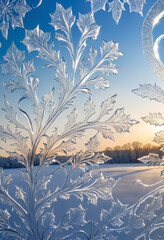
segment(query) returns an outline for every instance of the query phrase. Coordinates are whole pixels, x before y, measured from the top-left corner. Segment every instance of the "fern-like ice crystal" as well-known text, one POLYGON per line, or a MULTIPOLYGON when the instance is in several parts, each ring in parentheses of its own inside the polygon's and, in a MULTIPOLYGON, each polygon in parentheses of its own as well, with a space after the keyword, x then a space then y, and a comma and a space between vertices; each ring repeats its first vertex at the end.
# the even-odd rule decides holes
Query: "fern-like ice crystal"
MULTIPOLYGON (((115 61, 123 55, 120 51, 117 42, 109 41, 103 41, 99 49, 88 45, 88 39, 94 40, 98 38, 100 27, 96 24, 93 13, 100 9, 104 9, 107 1, 91 1, 92 12, 85 14, 79 14, 78 20, 73 16, 71 7, 66 9, 60 4, 56 4, 56 11, 50 14, 52 26, 55 30, 55 40, 53 41, 51 34, 41 30, 39 26, 32 30, 25 29, 25 36, 22 42, 30 53, 34 51, 43 62, 46 68, 54 70, 55 80, 54 87, 40 98, 38 94, 39 80, 35 72, 35 60, 26 61, 24 52, 20 51, 13 42, 4 57, 2 68, 3 75, 9 74, 11 79, 3 84, 11 94, 19 90, 21 94, 18 100, 19 113, 26 119, 22 122, 17 114, 4 95, 3 100, 3 109, 8 124, 0 127, 0 136, 1 140, 10 144, 10 148, 4 149, 11 157, 18 160, 25 168, 18 173, 22 181, 15 185, 12 175, 5 175, 0 169, 0 198, 3 207, 0 211, 0 232, 4 239, 10 236, 16 239, 26 240, 79 239, 97 239, 101 240, 110 239, 117 239, 115 233, 123 232, 127 234, 131 230, 144 228, 148 220, 153 221, 150 229, 146 228, 136 239, 145 238, 152 234, 152 228, 161 228, 163 216, 155 222, 156 212, 162 208, 162 197, 163 187, 158 188, 142 198, 138 202, 131 206, 122 203, 114 198, 112 192, 119 179, 105 176, 101 171, 97 173, 91 166, 101 164, 110 159, 98 151, 100 133, 104 138, 113 140, 115 133, 129 132, 130 127, 138 123, 125 113, 123 108, 115 109, 116 95, 109 97, 101 103, 100 108, 96 107, 91 97, 91 91, 94 85, 95 90, 109 88, 109 79, 111 75, 119 73, 115 61), (83 200, 87 200, 89 204, 97 206, 99 199, 109 201, 109 208, 101 210, 99 218, 88 220, 87 210, 83 205, 83 200), (90 95, 79 118, 77 110, 74 106, 74 99, 82 92, 90 95), (85 150, 76 151, 76 145, 88 130, 92 131, 92 135, 85 145, 85 150), (65 46, 67 52, 66 61, 60 50, 56 50, 54 42, 58 40, 65 46), (67 119, 63 128, 57 127, 57 119, 67 110, 67 119), (58 212, 59 204, 68 201, 76 201, 75 205, 66 210, 61 208, 58 212), (75 25, 79 35, 78 43, 74 44, 72 30, 75 25), (25 100, 31 103, 31 109, 24 104, 25 100), (39 166, 34 168, 35 161, 39 158, 39 166), (46 167, 53 163, 59 164, 54 167, 46 167), (62 153, 67 156, 63 160, 62 153)), ((18 26, 23 28, 23 18, 30 9, 25 1, 0 1, 1 13, 1 32, 7 40, 10 20, 13 28, 18 26)), ((114 18, 118 22, 124 7, 122 1, 116 0, 108 3, 113 12, 114 18)), ((145 117, 146 121, 162 125, 163 115, 158 113, 145 117)), ((130 9, 141 13, 145 1, 129 1, 130 9)), ((155 87, 151 98, 161 101, 163 96, 161 88, 155 87)), ((149 96, 146 88, 143 93, 142 89, 134 91, 140 95, 149 96)), ((161 142, 163 138, 162 131, 156 137, 157 141, 161 142)), ((161 160, 156 158, 155 166, 161 160)), ((39 0, 38 7, 43 2, 39 0)))

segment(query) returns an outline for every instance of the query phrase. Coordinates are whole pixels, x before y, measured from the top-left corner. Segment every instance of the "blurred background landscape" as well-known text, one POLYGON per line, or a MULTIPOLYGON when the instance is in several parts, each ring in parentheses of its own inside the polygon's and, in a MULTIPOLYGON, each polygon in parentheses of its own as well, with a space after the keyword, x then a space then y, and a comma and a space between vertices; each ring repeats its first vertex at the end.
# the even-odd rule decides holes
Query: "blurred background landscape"
MULTIPOLYGON (((113 147, 106 147, 104 151, 100 151, 105 153, 105 155, 110 157, 111 159, 105 163, 111 164, 132 163, 139 163, 141 162, 137 159, 151 153, 159 154, 160 157, 162 153, 159 149, 163 146, 161 145, 154 145, 149 143, 145 144, 140 143, 142 142, 135 141, 131 143, 127 143, 121 146, 117 145, 113 147)), ((5 168, 19 168, 23 167, 23 165, 19 163, 17 159, 11 159, 10 157, 6 157, 0 156, 0 167, 5 168)), ((63 155, 56 157, 56 159, 60 159, 64 162, 68 160, 71 156, 63 155)), ((35 166, 39 165, 39 155, 38 155, 35 160, 35 166)), ((54 163, 52 164, 56 164, 58 163, 54 163)))

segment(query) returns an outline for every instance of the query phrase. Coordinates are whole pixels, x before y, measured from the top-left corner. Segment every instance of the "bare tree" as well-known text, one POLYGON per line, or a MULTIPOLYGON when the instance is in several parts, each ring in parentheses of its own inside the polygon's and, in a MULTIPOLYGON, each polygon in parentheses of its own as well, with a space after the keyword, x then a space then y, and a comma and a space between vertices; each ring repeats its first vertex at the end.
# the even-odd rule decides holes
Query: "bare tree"
POLYGON ((130 163, 132 162, 132 147, 131 143, 127 143, 122 146, 122 150, 126 152, 127 155, 130 163))

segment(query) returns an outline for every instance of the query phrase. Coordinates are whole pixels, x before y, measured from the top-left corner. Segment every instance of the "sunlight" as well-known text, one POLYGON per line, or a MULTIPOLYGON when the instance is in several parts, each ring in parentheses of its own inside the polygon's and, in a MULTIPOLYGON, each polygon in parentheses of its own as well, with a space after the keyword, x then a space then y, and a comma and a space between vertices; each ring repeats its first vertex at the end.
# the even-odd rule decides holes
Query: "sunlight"
POLYGON ((160 58, 159 51, 159 45, 160 41, 164 38, 164 34, 163 34, 159 36, 156 40, 154 44, 153 49, 155 57, 160 63, 162 66, 163 64, 160 58))
POLYGON ((164 11, 162 11, 156 18, 155 16, 153 23, 153 27, 158 24, 159 24, 161 18, 164 17, 164 11))

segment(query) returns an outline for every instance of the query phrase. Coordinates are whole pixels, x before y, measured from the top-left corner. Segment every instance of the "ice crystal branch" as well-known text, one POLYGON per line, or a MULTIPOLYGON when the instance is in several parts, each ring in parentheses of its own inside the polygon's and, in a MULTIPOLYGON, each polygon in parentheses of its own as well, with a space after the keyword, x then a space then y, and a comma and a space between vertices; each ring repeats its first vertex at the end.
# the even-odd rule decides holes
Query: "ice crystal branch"
MULTIPOLYGON (((91 170, 87 170, 89 165, 102 163, 109 158, 99 153, 95 153, 99 144, 98 137, 99 131, 106 138, 114 139, 114 132, 127 132, 131 126, 137 123, 135 120, 131 120, 130 116, 125 114, 123 109, 119 109, 112 113, 114 106, 116 96, 110 97, 101 104, 99 114, 96 114, 96 108, 90 97, 84 107, 84 117, 82 121, 77 122, 77 111, 75 108, 68 116, 68 120, 62 133, 55 126, 53 134, 49 135, 48 130, 54 125, 57 118, 66 109, 73 105, 73 101, 79 92, 83 92, 90 93, 89 84, 94 85, 96 89, 109 87, 107 76, 118 73, 118 69, 113 62, 122 55, 118 48, 118 43, 103 41, 100 51, 100 59, 97 58, 97 50, 92 46, 88 53, 88 58, 84 58, 83 54, 89 38, 97 39, 100 30, 100 26, 96 25, 93 14, 89 13, 84 15, 80 14, 77 23, 75 18, 72 14, 71 8, 65 9, 59 4, 57 4, 55 13, 51 14, 51 24, 55 29, 56 33, 55 38, 60 41, 63 41, 69 53, 72 64, 72 69, 67 72, 67 63, 61 55, 60 50, 56 52, 54 44, 50 39, 51 37, 50 33, 44 33, 38 26, 33 30, 25 30, 25 37, 23 41, 29 52, 37 51, 40 58, 46 63, 45 67, 54 69, 55 77, 55 81, 60 82, 60 96, 57 102, 53 99, 56 92, 53 88, 49 93, 44 95, 40 101, 38 97, 37 92, 39 81, 35 74, 34 61, 25 62, 25 53, 17 49, 13 42, 4 58, 5 62, 2 66, 2 72, 13 76, 13 79, 3 84, 11 93, 21 89, 21 95, 18 101, 18 105, 19 111, 26 117, 26 124, 22 124, 14 110, 4 96, 3 110, 6 114, 6 118, 15 128, 14 132, 9 125, 5 128, 1 125, 0 132, 0 136, 2 141, 11 140, 14 151, 7 152, 14 158, 15 157, 25 166, 27 170, 22 172, 23 180, 28 184, 29 194, 22 187, 16 186, 15 197, 17 200, 10 196, 8 191, 2 184, 0 197, 3 202, 6 198, 8 204, 12 206, 20 216, 21 221, 20 226, 23 224, 24 233, 24 239, 44 238, 51 239, 56 236, 61 230, 66 231, 73 227, 76 216, 82 215, 78 224, 87 224, 85 217, 85 212, 81 205, 77 208, 70 209, 64 218, 62 222, 56 225, 55 220, 55 214, 47 211, 47 206, 50 206, 59 199, 69 199, 71 195, 83 201, 84 195, 91 203, 96 205, 99 198, 107 200, 113 201, 112 190, 117 183, 117 179, 105 178, 101 172, 99 175, 93 175, 91 170), (51 164, 53 162, 57 162, 63 166, 71 162, 72 173, 67 173, 67 169, 64 167, 65 177, 63 183, 52 191, 48 190, 48 185, 55 173, 44 176, 41 175, 41 170, 43 166, 51 164), (92 129, 97 132, 86 145, 86 151, 81 151, 75 155, 72 154, 66 162, 62 162, 55 157, 63 152, 69 154, 75 149, 75 145, 78 139, 81 138, 88 129, 92 129), (76 22, 80 35, 79 42, 76 49, 74 47, 72 32, 72 27, 76 22), (32 105, 35 121, 30 114, 22 106, 25 99, 29 99, 32 105), (34 173, 33 166, 38 151, 39 151, 40 165, 36 173, 34 173), (42 234, 38 230, 38 222, 40 218, 43 229, 42 234), (74 173, 78 167, 83 172, 75 178, 74 173), (50 226, 46 229, 45 222, 51 219, 50 226), (42 143, 42 147, 38 146, 42 143)), ((12 235, 18 238, 22 238, 22 232, 16 224, 12 228, 7 220, 3 224, 2 231, 8 235, 12 235)), ((2 178, 5 186, 11 182, 11 176, 2 178)), ((7 214, 7 210, 0 215, 7 214)), ((88 234, 83 231, 83 234, 88 234)))
POLYGON ((91 11, 94 13, 102 9, 103 10, 105 11, 107 8, 108 12, 112 12, 112 16, 116 23, 118 24, 121 17, 123 11, 125 11, 125 4, 128 4, 129 6, 130 12, 136 12, 140 14, 141 15, 143 15, 143 8, 145 3, 146 5, 146 1, 144 0, 114 0, 110 1, 106 0, 87 0, 85 1, 91 2, 91 11))

